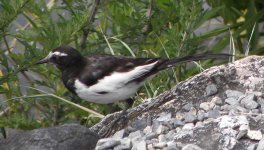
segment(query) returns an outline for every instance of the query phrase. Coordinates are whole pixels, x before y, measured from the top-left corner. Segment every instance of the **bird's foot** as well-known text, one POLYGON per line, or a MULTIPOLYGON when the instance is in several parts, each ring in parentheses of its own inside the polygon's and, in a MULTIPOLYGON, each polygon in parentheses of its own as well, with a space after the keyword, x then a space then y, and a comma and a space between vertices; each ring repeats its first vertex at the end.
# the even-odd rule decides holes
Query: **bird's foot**
POLYGON ((122 112, 121 112, 117 115, 115 119, 108 124, 99 131, 99 135, 103 138, 105 138, 111 136, 114 132, 119 130, 124 127, 127 123, 128 122, 127 119, 128 119, 126 114, 126 110, 122 110, 122 112))

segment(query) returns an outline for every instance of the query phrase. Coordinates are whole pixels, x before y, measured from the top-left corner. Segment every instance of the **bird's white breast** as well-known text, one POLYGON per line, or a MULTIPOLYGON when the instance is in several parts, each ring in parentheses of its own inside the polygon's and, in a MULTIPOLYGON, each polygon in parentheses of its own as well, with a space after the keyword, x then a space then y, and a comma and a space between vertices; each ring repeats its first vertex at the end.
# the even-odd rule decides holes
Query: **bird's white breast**
POLYGON ((129 82, 143 75, 153 68, 154 66, 157 62, 156 62, 142 66, 135 67, 134 69, 128 72, 115 72, 101 79, 95 84, 91 86, 87 86, 76 78, 75 83, 74 85, 78 96, 83 99, 91 102, 104 104, 113 103, 117 101, 124 100, 125 100, 132 96, 136 93, 138 89, 143 83, 129 82))

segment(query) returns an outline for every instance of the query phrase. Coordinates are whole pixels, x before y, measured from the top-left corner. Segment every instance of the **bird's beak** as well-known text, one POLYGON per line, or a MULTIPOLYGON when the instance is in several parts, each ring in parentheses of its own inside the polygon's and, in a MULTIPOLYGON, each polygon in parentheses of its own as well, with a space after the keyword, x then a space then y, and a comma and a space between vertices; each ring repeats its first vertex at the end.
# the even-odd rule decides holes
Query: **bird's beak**
POLYGON ((36 62, 35 64, 39 64, 48 63, 50 60, 52 53, 49 53, 49 55, 42 59, 36 62))

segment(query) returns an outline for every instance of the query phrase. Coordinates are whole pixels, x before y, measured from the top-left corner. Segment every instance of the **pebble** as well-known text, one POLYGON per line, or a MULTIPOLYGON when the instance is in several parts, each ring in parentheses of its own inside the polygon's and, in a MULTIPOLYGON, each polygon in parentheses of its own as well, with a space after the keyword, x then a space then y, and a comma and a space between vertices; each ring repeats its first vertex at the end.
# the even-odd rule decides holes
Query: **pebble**
POLYGON ((116 132, 113 136, 113 138, 115 138, 120 139, 124 137, 125 133, 125 129, 123 129, 121 130, 116 132))
POLYGON ((174 118, 172 120, 171 118, 170 124, 172 124, 174 128, 176 128, 180 126, 183 126, 184 124, 184 122, 178 119, 174 118))
POLYGON ((161 143, 154 144, 153 147, 159 149, 161 149, 167 146, 167 143, 165 142, 159 142, 161 143))
POLYGON ((228 97, 230 98, 225 99, 225 103, 229 104, 230 105, 239 105, 239 101, 236 99, 232 97, 228 97))
POLYGON ((131 150, 147 150, 147 146, 145 141, 143 140, 139 142, 134 144, 131 150))
POLYGON ((220 112, 217 110, 210 110, 205 114, 207 114, 206 117, 211 118, 218 118, 220 116, 220 112))
POLYGON ((141 131, 139 130, 137 130, 139 131, 131 132, 128 137, 131 139, 141 137, 145 134, 141 131))
POLYGON ((247 148, 247 150, 256 150, 256 144, 250 144, 247 148))
POLYGON ((199 146, 192 144, 188 144, 186 145, 181 149, 184 150, 202 150, 199 146))
POLYGON ((254 140, 261 140, 263 138, 262 134, 260 130, 250 130, 247 132, 247 136, 251 139, 254 140))
POLYGON ((191 103, 187 103, 189 104, 185 104, 182 108, 184 111, 189 112, 193 106, 191 103))
MULTIPOLYGON (((116 140, 112 139, 107 141, 106 141, 102 144, 96 147, 96 150, 102 150, 114 148, 116 146, 121 144, 120 140, 116 140)), ((98 142, 99 144, 100 139, 98 142)))
POLYGON ((154 132, 151 133, 147 134, 145 137, 146 140, 150 140, 154 138, 157 138, 158 136, 159 135, 154 132))
POLYGON ((213 98, 211 102, 217 105, 222 105, 223 103, 221 98, 217 96, 213 98))
POLYGON ((215 84, 211 84, 207 86, 206 89, 206 94, 207 96, 211 96, 216 94, 218 92, 217 87, 215 84))
POLYGON ((197 121, 197 117, 191 113, 186 113, 186 115, 184 117, 184 121, 187 123, 191 123, 197 121))
POLYGON ((167 122, 171 120, 171 113, 164 113, 164 112, 160 114, 160 118, 159 116, 156 120, 161 122, 165 122, 166 121, 167 122))
POLYGON ((167 140, 165 135, 164 134, 160 134, 158 137, 158 141, 161 142, 166 142, 167 140))
POLYGON ((199 107, 204 110, 207 111, 210 109, 210 102, 204 102, 202 103, 201 103, 199 107))
POLYGON ((148 134, 152 133, 153 129, 152 131, 152 126, 147 126, 143 131, 143 133, 147 135, 148 134))
POLYGON ((264 150, 264 138, 262 138, 259 142, 256 150, 264 150))
POLYGON ((177 145, 174 141, 171 141, 167 142, 167 148, 165 149, 170 150, 180 150, 177 145))
POLYGON ((253 94, 249 94, 247 95, 241 99, 241 105, 248 109, 254 109, 258 107, 258 104, 255 100, 255 95, 253 94))
POLYGON ((170 129, 169 128, 163 125, 160 125, 156 131, 157 134, 161 134, 166 132, 170 129))
POLYGON ((194 128, 194 124, 192 123, 188 123, 184 125, 182 129, 185 130, 190 130, 194 128))
POLYGON ((242 92, 234 90, 226 90, 225 93, 227 97, 227 98, 231 98, 231 97, 235 99, 239 99, 241 96, 245 96, 244 95, 242 92))

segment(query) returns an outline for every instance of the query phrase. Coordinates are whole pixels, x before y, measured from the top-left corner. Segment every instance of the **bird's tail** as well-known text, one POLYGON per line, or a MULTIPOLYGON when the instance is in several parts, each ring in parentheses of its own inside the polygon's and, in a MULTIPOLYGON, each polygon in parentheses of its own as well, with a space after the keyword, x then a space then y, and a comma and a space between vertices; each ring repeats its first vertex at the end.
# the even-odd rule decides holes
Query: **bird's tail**
POLYGON ((226 59, 233 56, 234 55, 226 54, 196 54, 198 55, 194 55, 182 57, 169 59, 163 63, 159 66, 158 66, 157 70, 162 70, 173 66, 177 64, 193 61, 196 61, 210 59, 226 59))

